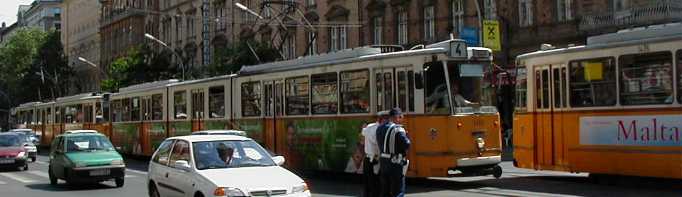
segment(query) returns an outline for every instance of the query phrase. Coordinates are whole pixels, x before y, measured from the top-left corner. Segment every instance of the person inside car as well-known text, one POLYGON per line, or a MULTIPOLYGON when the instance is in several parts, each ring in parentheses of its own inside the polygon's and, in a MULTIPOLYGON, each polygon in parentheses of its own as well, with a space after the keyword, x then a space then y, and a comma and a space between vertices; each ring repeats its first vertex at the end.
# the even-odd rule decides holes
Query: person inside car
POLYGON ((234 149, 225 145, 226 144, 220 144, 217 149, 221 161, 225 162, 225 164, 229 166, 232 162, 234 151, 234 149))

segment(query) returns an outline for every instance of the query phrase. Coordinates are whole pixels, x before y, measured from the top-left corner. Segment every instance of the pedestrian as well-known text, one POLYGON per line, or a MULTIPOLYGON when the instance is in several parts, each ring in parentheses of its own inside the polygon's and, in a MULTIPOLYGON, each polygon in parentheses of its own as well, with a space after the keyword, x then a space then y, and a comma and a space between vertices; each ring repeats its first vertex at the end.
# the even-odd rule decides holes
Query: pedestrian
POLYGON ((379 147, 377 142, 376 133, 378 127, 382 125, 387 121, 388 115, 388 111, 382 111, 377 113, 376 121, 367 125, 367 126, 362 129, 362 135, 364 139, 364 147, 365 157, 363 161, 364 189, 363 193, 365 197, 379 197, 380 192, 379 175, 378 177, 379 169, 379 153, 380 155, 379 147))
POLYGON ((379 172, 381 188, 381 197, 403 197, 405 192, 405 175, 409 161, 406 157, 411 142, 407 136, 407 132, 401 124, 403 117, 401 110, 398 108, 394 108, 389 113, 390 118, 388 122, 378 127, 376 136, 380 151, 380 157, 379 162, 380 168, 379 172))

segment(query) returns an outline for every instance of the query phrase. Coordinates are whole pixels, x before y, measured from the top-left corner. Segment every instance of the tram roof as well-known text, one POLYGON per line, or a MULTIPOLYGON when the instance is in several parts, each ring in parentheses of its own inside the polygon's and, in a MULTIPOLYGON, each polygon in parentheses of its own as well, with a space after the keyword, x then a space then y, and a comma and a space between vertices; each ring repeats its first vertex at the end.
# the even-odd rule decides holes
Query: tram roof
POLYGON ((64 102, 68 102, 84 100, 91 99, 98 99, 102 98, 102 95, 97 93, 85 93, 81 94, 58 98, 57 97, 56 102, 62 103, 64 102))
POLYGON ((186 81, 169 84, 169 86, 178 86, 196 84, 201 83, 214 81, 228 79, 238 76, 235 74, 231 74, 229 75, 224 75, 208 78, 193 80, 186 81))
POLYGON ((563 48, 545 50, 541 50, 524 54, 518 56, 517 59, 521 59, 545 56, 566 53, 610 48, 634 45, 645 43, 656 43, 682 39, 682 24, 678 23, 673 23, 669 24, 655 25, 622 30, 615 33, 612 33, 589 37, 587 39, 587 43, 586 45, 563 48))
POLYGON ((259 65, 244 66, 239 72, 240 75, 252 75, 265 73, 278 72, 300 69, 312 68, 320 66, 339 64, 371 60, 394 57, 398 57, 444 53, 448 53, 447 44, 454 41, 463 41, 458 39, 452 39, 430 45, 426 45, 424 49, 409 50, 396 52, 382 53, 380 48, 363 47, 352 49, 348 49, 337 52, 303 57, 298 59, 261 64, 259 65))
POLYGON ((122 88, 119 89, 119 93, 129 93, 143 91, 152 89, 157 88, 166 87, 168 86, 179 82, 179 80, 175 79, 171 79, 169 80, 157 81, 134 85, 122 88))

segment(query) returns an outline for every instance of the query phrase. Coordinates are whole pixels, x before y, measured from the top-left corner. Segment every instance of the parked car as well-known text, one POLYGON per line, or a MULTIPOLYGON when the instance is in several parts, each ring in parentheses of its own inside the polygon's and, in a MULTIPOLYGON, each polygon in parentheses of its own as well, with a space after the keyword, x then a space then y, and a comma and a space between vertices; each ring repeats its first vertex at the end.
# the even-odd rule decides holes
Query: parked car
POLYGON ((192 135, 229 135, 246 136, 246 132, 245 131, 235 130, 203 130, 205 131, 201 131, 193 132, 192 135))
POLYGON ((284 157, 280 156, 271 157, 259 144, 247 137, 232 135, 192 135, 169 138, 163 141, 152 157, 149 165, 148 180, 148 192, 151 197, 170 196, 270 196, 307 197, 311 195, 307 185, 301 178, 284 168, 280 167, 285 161, 284 157))
POLYGON ((50 152, 50 159, 48 172, 51 185, 56 185, 59 179, 64 179, 67 183, 88 182, 100 182, 114 180, 116 187, 124 186, 125 164, 122 157, 115 149, 108 138, 102 134, 89 130, 80 130, 78 131, 68 131, 63 134, 57 136, 53 141, 50 152))
POLYGON ((39 144, 39 140, 40 140, 38 135, 31 129, 13 129, 8 132, 16 132, 23 133, 27 136, 29 137, 29 141, 33 143, 34 144, 39 144))
POLYGON ((33 142, 30 136, 23 132, 10 132, 8 133, 13 133, 19 136, 21 141, 21 146, 23 146, 25 148, 29 158, 30 158, 32 162, 35 162, 37 158, 38 149, 34 143, 33 142))
POLYGON ((28 170, 28 154, 26 150, 22 145, 22 137, 14 133, 0 133, 0 166, 5 167, 14 167, 20 170, 28 170))

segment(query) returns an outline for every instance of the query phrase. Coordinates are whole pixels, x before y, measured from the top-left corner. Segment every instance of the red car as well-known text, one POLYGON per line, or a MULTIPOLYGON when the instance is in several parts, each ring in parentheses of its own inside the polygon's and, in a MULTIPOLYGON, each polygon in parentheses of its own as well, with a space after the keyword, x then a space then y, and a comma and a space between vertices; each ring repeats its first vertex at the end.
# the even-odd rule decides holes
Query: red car
POLYGON ((19 135, 11 133, 0 133, 0 167, 10 167, 17 168, 20 170, 28 170, 28 155, 27 151, 23 146, 21 137, 19 135))

